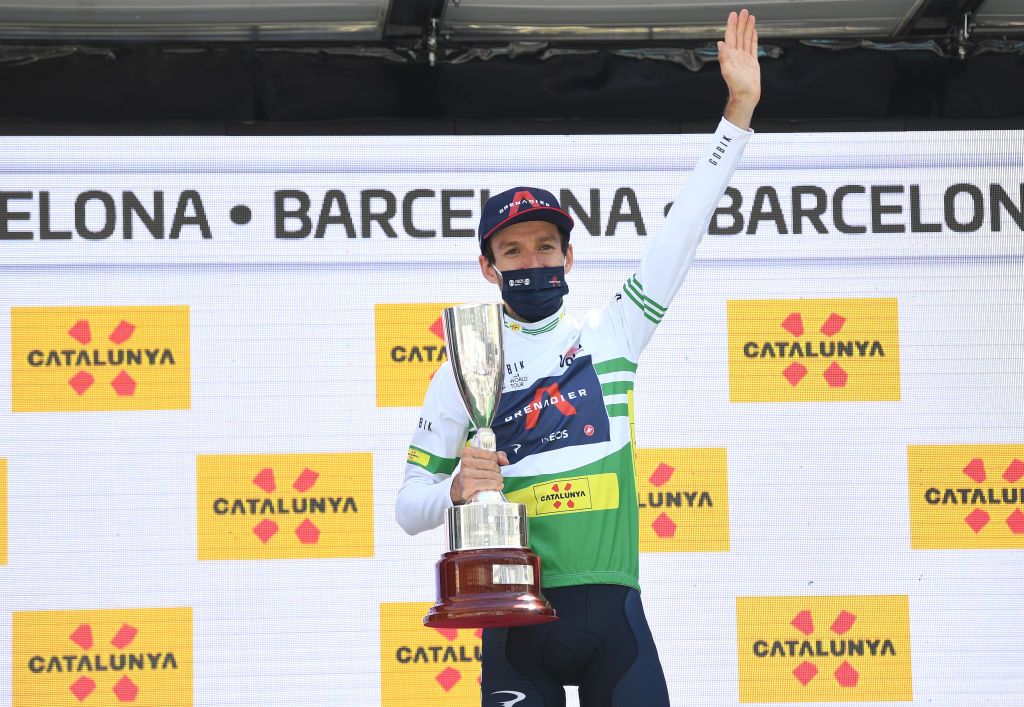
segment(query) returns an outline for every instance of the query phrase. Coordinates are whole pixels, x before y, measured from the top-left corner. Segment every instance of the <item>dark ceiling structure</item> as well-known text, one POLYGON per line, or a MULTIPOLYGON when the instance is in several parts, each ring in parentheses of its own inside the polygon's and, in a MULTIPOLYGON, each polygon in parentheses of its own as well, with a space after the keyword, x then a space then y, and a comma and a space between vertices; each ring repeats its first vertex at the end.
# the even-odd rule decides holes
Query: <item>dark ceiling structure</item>
MULTIPOLYGON (((742 3, 730 1, 648 0, 636 6, 620 0, 65 0, 0 0, 0 131, 9 134, 52 133, 386 133, 670 132, 703 128, 716 120, 727 97, 715 63, 714 40, 722 34, 727 13, 742 3)), ((765 95, 756 117, 759 130, 861 130, 1024 127, 1024 0, 750 0, 744 4, 758 17, 765 95)))

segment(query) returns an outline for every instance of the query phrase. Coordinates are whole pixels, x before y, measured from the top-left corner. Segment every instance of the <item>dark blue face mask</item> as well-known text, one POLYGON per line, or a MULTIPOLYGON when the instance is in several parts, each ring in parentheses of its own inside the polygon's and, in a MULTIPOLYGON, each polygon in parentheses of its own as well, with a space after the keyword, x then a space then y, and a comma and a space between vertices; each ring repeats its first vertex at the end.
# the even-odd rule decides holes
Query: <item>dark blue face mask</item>
POLYGON ((535 322, 552 315, 560 308, 563 297, 568 293, 568 287, 565 281, 564 266, 523 269, 501 272, 494 268, 502 278, 502 296, 505 303, 528 322, 535 322))

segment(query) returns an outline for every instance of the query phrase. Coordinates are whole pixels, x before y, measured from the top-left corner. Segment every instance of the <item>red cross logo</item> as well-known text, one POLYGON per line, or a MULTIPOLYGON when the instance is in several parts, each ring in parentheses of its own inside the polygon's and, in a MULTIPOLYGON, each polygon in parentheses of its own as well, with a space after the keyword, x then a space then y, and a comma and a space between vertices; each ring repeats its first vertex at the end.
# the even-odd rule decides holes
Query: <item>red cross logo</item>
MULTIPOLYGON (((654 522, 649 525, 651 529, 658 538, 672 538, 676 537, 676 522, 663 510, 661 514, 654 518, 654 522)), ((652 486, 659 488, 665 486, 672 478, 672 474, 676 473, 676 467, 663 463, 659 463, 648 480, 652 486)))
MULTIPOLYGON (((844 661, 834 673, 835 680, 842 687, 847 688, 856 687, 859 680, 859 674, 848 661, 844 661)), ((808 636, 813 635, 815 628, 812 614, 808 609, 798 612, 790 623, 803 634, 808 636)), ((844 610, 837 615, 830 628, 831 632, 837 635, 842 635, 851 629, 857 617, 853 614, 844 610)), ((793 674, 802 685, 806 686, 815 678, 818 673, 817 665, 809 661, 805 661, 793 670, 793 674)))
POLYGON ((430 325, 429 329, 435 336, 443 341, 444 339, 444 333, 442 319, 440 316, 430 325))
MULTIPOLYGON (((448 692, 461 680, 462 676, 460 671, 449 666, 436 675, 435 679, 445 692, 448 692)), ((450 628, 436 628, 435 630, 447 640, 451 642, 456 640, 458 636, 458 629, 450 628)), ((482 639, 482 635, 483 629, 475 629, 474 634, 478 639, 482 639)), ((480 682, 479 676, 477 681, 480 682)))
MULTIPOLYGON (((429 328, 429 331, 442 341, 444 341, 444 334, 442 318, 439 316, 429 328)), ((436 373, 436 370, 430 374, 429 378, 431 381, 436 373)))
MULTIPOLYGON (((677 529, 677 525, 664 511, 652 522, 651 526, 657 537, 662 538, 673 538, 677 529)), ((649 482, 656 487, 662 487, 669 481, 675 472, 676 468, 664 463, 660 463, 649 478, 649 482)))
MULTIPOLYGON (((839 388, 846 386, 848 376, 847 372, 836 362, 832 362, 822 375, 830 387, 839 388)), ((805 331, 802 316, 799 312, 792 312, 781 324, 782 328, 796 338, 801 337, 805 331)), ((783 370, 782 374, 793 387, 797 386, 808 373, 808 368, 799 362, 795 362, 783 370)), ((831 338, 840 331, 847 319, 836 313, 831 313, 820 329, 821 333, 831 338)))
MULTIPOLYGON (((111 687, 114 694, 120 702, 132 702, 137 698, 138 688, 129 677, 124 676, 111 687)), ((84 702, 96 688, 96 682, 89 677, 83 676, 70 685, 69 689, 80 702, 84 702)), ((91 624, 81 624, 68 638, 84 650, 90 650, 94 644, 91 624)), ((129 624, 123 624, 109 643, 119 650, 124 650, 134 639, 139 631, 129 624)))
MULTIPOLYGON (((572 488, 571 482, 566 482, 561 489, 567 492, 572 488)), ((559 493, 560 487, 558 483, 552 484, 551 490, 555 493, 559 493)), ((573 500, 570 499, 566 501, 566 507, 570 509, 574 508, 575 504, 573 500)), ((556 500, 553 504, 554 508, 558 509, 562 506, 562 502, 560 500, 556 500)))
MULTIPOLYGON (((977 535, 987 526, 991 519, 991 515, 982 508, 976 508, 964 518, 965 522, 977 535)), ((984 461, 980 458, 974 458, 963 469, 964 474, 977 483, 982 484, 987 477, 984 461)), ((1015 483, 1024 477, 1024 462, 1015 458, 1007 467, 1002 475, 1003 479, 1009 483, 1015 483)), ((1013 534, 1020 535, 1024 534, 1024 512, 1019 508, 1009 514, 1005 521, 1013 534)))
MULTIPOLYGON (((312 521, 306 518, 296 527, 294 533, 302 544, 315 544, 319 541, 320 530, 312 521)), ((251 481, 267 494, 273 493, 277 488, 273 469, 268 467, 261 470, 251 481)), ((270 540, 279 530, 279 526, 275 521, 268 518, 263 520, 252 529, 263 544, 267 544, 270 540)), ((292 485, 293 489, 302 493, 313 487, 319 478, 319 473, 305 467, 292 485)))
MULTIPOLYGON (((134 395, 136 388, 136 380, 122 369, 111 381, 111 386, 117 395, 122 397, 134 395)), ((89 320, 78 320, 68 331, 68 334, 82 345, 87 345, 93 340, 89 320)), ((87 371, 81 370, 67 382, 80 397, 95 383, 95 377, 87 371)), ((123 319, 108 336, 108 340, 117 345, 124 343, 132 336, 137 327, 123 319)))

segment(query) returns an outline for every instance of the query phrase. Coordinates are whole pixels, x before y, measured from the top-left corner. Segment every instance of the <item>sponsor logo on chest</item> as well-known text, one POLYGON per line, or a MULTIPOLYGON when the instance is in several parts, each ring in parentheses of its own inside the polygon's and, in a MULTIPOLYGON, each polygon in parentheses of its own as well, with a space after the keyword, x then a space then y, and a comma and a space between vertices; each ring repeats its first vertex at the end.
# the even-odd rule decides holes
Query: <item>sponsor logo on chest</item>
POLYGON ((514 464, 531 454, 571 446, 604 442, 610 439, 609 424, 599 381, 589 356, 578 358, 559 375, 543 377, 520 389, 515 389, 510 378, 508 388, 502 396, 493 427, 497 436, 498 448, 505 451, 514 464))

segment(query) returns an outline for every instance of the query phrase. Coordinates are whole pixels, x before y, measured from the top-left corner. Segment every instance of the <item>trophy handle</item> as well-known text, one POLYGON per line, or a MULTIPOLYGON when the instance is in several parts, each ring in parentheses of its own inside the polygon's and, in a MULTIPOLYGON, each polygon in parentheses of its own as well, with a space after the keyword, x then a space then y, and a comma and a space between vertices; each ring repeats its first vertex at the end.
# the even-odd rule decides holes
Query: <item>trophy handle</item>
MULTIPOLYGON (((483 427, 479 429, 473 443, 474 447, 490 451, 496 451, 496 437, 491 427, 483 427)), ((488 490, 490 491, 480 491, 471 498, 467 503, 510 503, 501 491, 488 490)))

